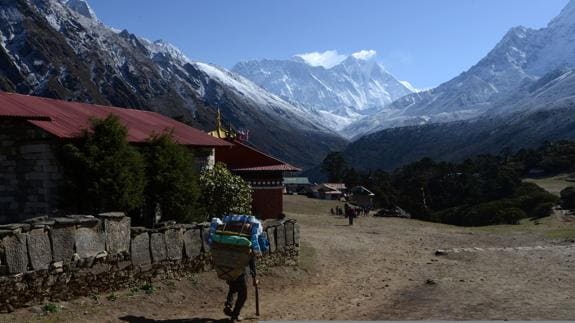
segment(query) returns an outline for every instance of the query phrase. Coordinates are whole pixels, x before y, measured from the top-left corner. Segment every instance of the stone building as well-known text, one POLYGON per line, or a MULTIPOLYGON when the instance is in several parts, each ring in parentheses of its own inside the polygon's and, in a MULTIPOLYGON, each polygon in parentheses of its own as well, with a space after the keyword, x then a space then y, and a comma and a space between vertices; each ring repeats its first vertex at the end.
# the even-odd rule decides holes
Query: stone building
POLYGON ((91 118, 104 118, 111 114, 116 115, 128 130, 128 141, 135 145, 144 144, 151 135, 170 131, 177 142, 193 150, 197 168, 214 165, 216 148, 232 146, 228 142, 213 137, 201 131, 154 112, 110 107, 56 100, 10 93, 0 92, 0 223, 17 222, 28 218, 51 213, 59 207, 58 192, 62 178, 62 169, 54 153, 54 147, 79 137, 85 129, 89 129, 91 118))
POLYGON ((350 201, 354 204, 363 208, 367 209, 371 209, 375 206, 373 201, 375 194, 363 186, 356 186, 351 189, 350 193, 350 201))
POLYGON ((318 185, 313 188, 313 193, 316 198, 328 200, 339 200, 345 196, 345 192, 346 188, 345 184, 341 183, 323 183, 318 185))
POLYGON ((312 194, 312 188, 313 184, 309 182, 308 177, 285 177, 283 182, 284 190, 284 194, 312 194))

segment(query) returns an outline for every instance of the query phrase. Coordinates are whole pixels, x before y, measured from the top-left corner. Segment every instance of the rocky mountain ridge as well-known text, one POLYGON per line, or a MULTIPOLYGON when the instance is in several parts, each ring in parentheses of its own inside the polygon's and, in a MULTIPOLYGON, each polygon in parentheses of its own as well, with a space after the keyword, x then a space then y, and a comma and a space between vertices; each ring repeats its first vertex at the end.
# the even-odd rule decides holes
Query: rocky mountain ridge
POLYGON ((358 55, 350 55, 340 63, 328 68, 321 66, 312 66, 298 56, 288 60, 256 60, 240 62, 234 66, 232 70, 246 77, 265 89, 288 101, 305 108, 312 113, 317 114, 322 121, 334 130, 339 130, 352 122, 382 109, 395 100, 413 92, 408 83, 398 80, 392 75, 379 63, 372 58, 364 58, 358 55))
POLYGON ((343 129, 343 133, 350 137, 354 137, 388 128, 471 119, 496 110, 500 113, 506 113, 506 108, 511 113, 517 110, 501 104, 513 98, 524 84, 536 81, 557 70, 575 67, 575 1, 570 1, 560 14, 544 28, 533 29, 520 26, 511 29, 486 57, 468 70, 453 79, 427 91, 408 95, 397 100, 380 112, 359 120, 343 129))
POLYGON ((312 114, 265 91, 246 79, 217 66, 191 61, 173 45, 160 41, 152 42, 124 30, 120 31, 107 27, 97 19, 96 15, 84 0, 15 0, 0 2, 0 90, 61 99, 150 110, 174 117, 206 130, 212 129, 215 119, 215 111, 220 109, 226 122, 240 128, 250 129, 252 144, 265 151, 302 167, 307 167, 321 160, 322 154, 334 149, 341 149, 345 143, 343 139, 315 120, 312 114))

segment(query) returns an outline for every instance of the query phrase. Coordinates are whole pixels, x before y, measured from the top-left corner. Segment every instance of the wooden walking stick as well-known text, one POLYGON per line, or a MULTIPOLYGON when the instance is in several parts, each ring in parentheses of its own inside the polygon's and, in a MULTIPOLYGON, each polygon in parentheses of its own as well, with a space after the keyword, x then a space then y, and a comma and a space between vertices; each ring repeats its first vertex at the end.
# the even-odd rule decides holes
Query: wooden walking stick
MULTIPOLYGON (((256 309, 256 316, 260 316, 259 296, 259 290, 257 282, 254 285, 255 289, 255 293, 256 309)), ((255 278, 254 279, 255 281, 255 278)))

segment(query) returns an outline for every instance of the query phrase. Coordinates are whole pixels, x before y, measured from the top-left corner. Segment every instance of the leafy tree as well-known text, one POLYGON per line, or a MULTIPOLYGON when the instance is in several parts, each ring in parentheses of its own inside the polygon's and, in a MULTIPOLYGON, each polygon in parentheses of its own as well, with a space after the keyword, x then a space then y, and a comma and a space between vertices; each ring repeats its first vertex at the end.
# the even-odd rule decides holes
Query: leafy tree
POLYGON ((341 152, 330 152, 324 159, 321 165, 321 170, 327 175, 330 182, 342 182, 348 168, 347 163, 341 152))
POLYGON ((198 176, 195 170, 193 156, 189 149, 176 143, 170 132, 159 135, 154 135, 149 139, 147 144, 142 150, 146 166, 146 173, 147 183, 145 191, 148 218, 153 218, 156 206, 160 207, 163 220, 175 220, 182 223, 188 223, 199 220, 201 216, 198 204, 199 195, 198 176))
POLYGON ((78 212, 95 213, 109 211, 116 211, 131 212, 142 206, 144 199, 145 178, 144 173, 144 163, 141 156, 127 141, 127 129, 116 116, 110 115, 104 119, 91 119, 91 129, 84 132, 80 140, 64 145, 61 150, 61 157, 65 172, 65 180, 63 194, 64 206, 78 212))
POLYGON ((362 174, 354 169, 355 168, 351 168, 346 170, 343 177, 343 181, 347 187, 351 189, 352 188, 356 186, 361 185, 363 181, 362 174))
POLYGON ((549 175, 575 171, 575 141, 561 140, 554 142, 546 142, 540 147, 536 149, 521 149, 514 155, 510 162, 514 167, 524 175, 528 175, 530 170, 539 169, 544 171, 544 174, 538 174, 541 175, 549 175))
POLYGON ((390 174, 384 171, 377 170, 364 176, 365 180, 364 185, 374 193, 374 202, 377 207, 385 208, 389 209, 397 205, 398 198, 397 197, 397 190, 393 187, 390 174))
POLYGON ((207 217, 221 217, 227 214, 247 214, 251 213, 251 188, 241 177, 234 175, 227 169, 225 165, 221 163, 217 163, 212 169, 205 169, 200 175, 201 201, 205 209, 205 213, 207 217))

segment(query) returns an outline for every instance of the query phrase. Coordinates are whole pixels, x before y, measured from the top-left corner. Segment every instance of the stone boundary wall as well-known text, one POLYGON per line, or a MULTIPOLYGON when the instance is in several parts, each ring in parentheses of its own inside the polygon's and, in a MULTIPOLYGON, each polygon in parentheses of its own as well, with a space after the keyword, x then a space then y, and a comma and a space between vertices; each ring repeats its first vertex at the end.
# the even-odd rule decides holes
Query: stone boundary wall
MULTIPOLYGON (((206 241, 210 223, 192 224, 187 225, 170 223, 155 229, 131 227, 130 218, 121 213, 104 213, 97 216, 79 215, 54 218, 43 217, 31 219, 24 223, 0 225, 0 311, 11 311, 15 308, 51 301, 66 300, 130 287, 138 284, 212 270, 210 251, 206 241)), ((299 244, 299 226, 294 220, 264 221, 264 233, 270 241, 270 250, 259 258, 258 266, 293 266, 298 264, 299 244)))

